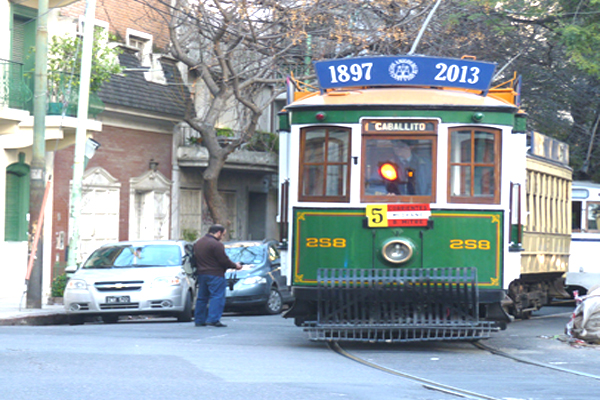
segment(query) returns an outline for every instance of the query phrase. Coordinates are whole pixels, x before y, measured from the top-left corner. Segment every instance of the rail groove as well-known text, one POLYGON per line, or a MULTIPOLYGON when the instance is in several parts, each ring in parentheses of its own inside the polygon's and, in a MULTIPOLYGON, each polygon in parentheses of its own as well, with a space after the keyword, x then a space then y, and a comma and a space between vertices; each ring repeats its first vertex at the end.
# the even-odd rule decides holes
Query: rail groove
POLYGON ((345 350, 336 342, 328 342, 328 347, 336 353, 366 366, 397 376, 405 378, 422 384, 424 388, 441 392, 452 395, 475 400, 501 400, 501 399, 494 397, 470 391, 447 385, 413 375, 382 366, 368 361, 354 355, 353 355, 345 350))

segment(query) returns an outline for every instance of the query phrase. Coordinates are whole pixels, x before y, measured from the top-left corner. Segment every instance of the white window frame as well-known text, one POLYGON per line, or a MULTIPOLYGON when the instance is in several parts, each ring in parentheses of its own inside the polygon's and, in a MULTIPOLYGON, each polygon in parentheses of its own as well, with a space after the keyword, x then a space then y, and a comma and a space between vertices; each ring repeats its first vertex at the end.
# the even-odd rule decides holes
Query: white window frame
POLYGON ((127 46, 132 47, 138 48, 140 52, 140 59, 143 66, 151 66, 151 60, 150 55, 152 54, 153 42, 153 36, 150 34, 132 29, 128 28, 126 30, 126 42, 127 46), (131 43, 132 39, 145 43, 142 48, 136 46, 132 46, 131 43))

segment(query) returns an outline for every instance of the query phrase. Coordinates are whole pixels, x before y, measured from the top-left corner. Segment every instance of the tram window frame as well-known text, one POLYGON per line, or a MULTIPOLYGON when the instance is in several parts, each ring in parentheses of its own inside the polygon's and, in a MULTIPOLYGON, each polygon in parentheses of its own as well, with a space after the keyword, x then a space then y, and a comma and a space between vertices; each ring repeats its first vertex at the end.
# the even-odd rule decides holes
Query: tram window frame
POLYGON ((591 232, 595 233, 600 232, 600 202, 592 201, 587 201, 585 204, 585 226, 586 232, 591 232), (597 216, 593 219, 596 224, 596 228, 590 228, 590 223, 591 218, 589 216, 591 206, 596 206, 596 211, 597 216))
POLYGON ((448 129, 448 181, 447 194, 449 203, 490 204, 500 204, 501 161, 501 144, 502 134, 501 130, 474 126, 460 126, 448 129), (475 148, 475 133, 488 133, 493 135, 493 162, 476 161, 477 152, 475 148), (492 169, 493 173, 493 194, 489 196, 475 194, 476 182, 475 171, 482 168, 492 169), (455 149, 453 146, 453 133, 470 131, 469 161, 463 161, 461 152, 457 153, 460 161, 453 161, 453 156, 455 149), (469 168, 468 185, 469 195, 452 195, 452 188, 454 183, 452 174, 455 167, 469 168))
POLYGON ((350 196, 351 151, 351 129, 345 127, 326 125, 319 125, 303 128, 301 129, 300 136, 299 178, 298 187, 298 200, 305 202, 350 202, 350 196), (327 195, 328 181, 328 174, 324 172, 322 175, 322 194, 304 194, 305 182, 305 176, 308 172, 308 167, 320 168, 324 171, 331 167, 345 168, 345 176, 338 177, 337 185, 342 189, 342 194, 334 195, 327 195), (306 135, 310 132, 319 131, 325 131, 324 140, 324 144, 323 157, 322 161, 306 162, 305 158, 307 151, 306 135), (345 132, 347 135, 345 154, 345 160, 337 161, 329 161, 329 150, 330 144, 333 140, 330 135, 331 131, 345 132))
POLYGON ((436 198, 437 166, 437 134, 435 134, 437 126, 436 121, 425 121, 429 124, 433 124, 433 129, 423 133, 417 131, 403 132, 370 133, 363 133, 362 138, 362 149, 361 184, 361 202, 367 202, 396 203, 398 202, 407 203, 434 203, 436 198), (425 195, 409 194, 395 194, 391 193, 371 194, 366 194, 366 180, 369 173, 367 169, 368 154, 367 153, 367 140, 385 140, 392 141, 396 140, 403 141, 431 141, 431 146, 430 165, 431 171, 430 194, 425 195))

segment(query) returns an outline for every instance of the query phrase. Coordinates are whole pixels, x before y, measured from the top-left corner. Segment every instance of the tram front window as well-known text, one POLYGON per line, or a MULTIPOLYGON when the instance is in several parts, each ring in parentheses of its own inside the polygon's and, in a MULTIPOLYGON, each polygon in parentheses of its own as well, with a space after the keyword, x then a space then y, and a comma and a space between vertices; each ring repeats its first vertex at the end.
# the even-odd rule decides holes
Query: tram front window
POLYGON ((433 140, 427 139, 407 139, 385 137, 387 138, 367 138, 365 144, 364 196, 428 196, 419 200, 430 200, 432 194, 433 168, 432 164, 433 156, 433 140))

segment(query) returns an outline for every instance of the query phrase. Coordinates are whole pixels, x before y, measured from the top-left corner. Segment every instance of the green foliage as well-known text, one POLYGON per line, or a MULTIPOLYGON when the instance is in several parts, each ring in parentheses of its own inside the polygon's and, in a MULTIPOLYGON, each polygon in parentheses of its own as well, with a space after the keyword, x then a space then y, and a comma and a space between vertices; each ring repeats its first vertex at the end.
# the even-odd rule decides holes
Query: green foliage
POLYGON ((198 136, 199 137, 188 137, 187 140, 190 146, 191 145, 201 145, 203 138, 198 136))
POLYGON ((217 133, 217 136, 226 137, 233 137, 235 134, 232 128, 218 128, 216 129, 217 133))
POLYGON ((199 233, 197 230, 189 229, 184 229, 182 233, 182 239, 189 242, 194 242, 199 237, 199 233))
MULTIPOLYGON (((79 36, 74 37, 70 36, 65 36, 61 37, 53 36, 49 44, 48 63, 49 77, 50 81, 56 83, 61 76, 60 73, 79 75, 81 72, 81 58, 83 39, 79 36)), ((113 74, 121 73, 124 69, 119 65, 118 58, 121 50, 117 48, 110 48, 104 34, 100 30, 96 30, 94 38, 90 86, 90 92, 97 92, 101 87, 103 83, 108 82, 113 74)), ((72 79, 72 89, 76 89, 79 84, 79 79, 72 79)))
POLYGON ((54 278, 52 282, 51 289, 51 296, 54 297, 63 297, 64 291, 66 287, 66 285, 69 279, 65 273, 54 278))
POLYGON ((257 131, 250 139, 244 148, 246 150, 254 151, 271 152, 278 154, 279 148, 279 138, 277 134, 271 132, 267 132, 257 131))
POLYGON ((586 26, 568 25, 563 28, 562 33, 564 42, 569 50, 572 61, 583 71, 600 78, 600 51, 597 50, 600 49, 600 23, 594 23, 586 26))

